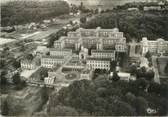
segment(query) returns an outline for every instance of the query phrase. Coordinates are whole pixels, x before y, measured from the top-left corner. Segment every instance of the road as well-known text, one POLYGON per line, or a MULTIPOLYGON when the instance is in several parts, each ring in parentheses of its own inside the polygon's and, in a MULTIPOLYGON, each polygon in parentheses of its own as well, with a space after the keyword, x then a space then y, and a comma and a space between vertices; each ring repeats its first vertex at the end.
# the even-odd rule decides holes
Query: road
POLYGON ((158 70, 157 59, 157 57, 156 56, 152 56, 153 69, 155 74, 154 79, 155 82, 159 84, 160 84, 160 78, 158 70))

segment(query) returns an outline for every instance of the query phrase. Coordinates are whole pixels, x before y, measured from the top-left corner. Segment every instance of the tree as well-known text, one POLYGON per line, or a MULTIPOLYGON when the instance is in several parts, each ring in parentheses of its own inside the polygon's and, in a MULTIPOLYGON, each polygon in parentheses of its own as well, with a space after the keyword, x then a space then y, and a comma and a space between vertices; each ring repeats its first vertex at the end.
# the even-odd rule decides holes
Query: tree
MULTIPOLYGON (((20 1, 19 3, 16 1, 11 1, 7 3, 3 4, 2 5, 1 9, 2 13, 2 26, 9 26, 23 24, 30 22, 38 22, 43 20, 47 18, 48 19, 53 18, 53 16, 58 16, 64 14, 68 14, 69 12, 69 5, 64 1, 48 1, 44 2, 36 1, 27 1, 23 0, 25 1, 20 1), (42 10, 44 7, 46 12, 41 12, 41 8, 42 10), (10 6, 11 7, 6 7, 6 6, 10 6), (35 8, 35 10, 33 9, 31 8, 35 8), (52 11, 51 9, 52 7, 52 11), (23 9, 24 8, 26 9, 23 9)), ((9 29, 5 32, 10 32, 14 30, 14 29, 9 29)))
POLYGON ((130 104, 133 105, 133 101, 134 102, 136 98, 135 95, 130 92, 129 92, 124 96, 126 97, 126 101, 130 104))
POLYGON ((151 71, 146 72, 146 79, 150 81, 153 79, 155 74, 153 70, 149 70, 151 71))
POLYGON ((19 61, 15 60, 13 60, 12 66, 17 69, 18 68, 21 66, 19 61))
POLYGON ((154 82, 152 82, 149 84, 148 91, 149 93, 153 93, 160 94, 161 92, 160 93, 161 85, 158 84, 154 82))
POLYGON ((117 65, 117 62, 116 61, 112 61, 110 64, 110 70, 113 71, 114 71, 117 65))
POLYGON ((136 74, 137 73, 137 69, 136 65, 130 65, 129 70, 131 74, 136 74))
POLYGON ((152 55, 151 54, 149 50, 145 55, 146 58, 149 59, 150 59, 152 55))
POLYGON ((7 46, 6 45, 3 49, 4 52, 5 50, 5 52, 10 50, 11 49, 7 46))
POLYGON ((86 24, 86 17, 81 17, 80 20, 80 22, 84 24, 85 22, 86 24))
POLYGON ((0 82, 1 86, 4 85, 6 85, 7 84, 6 73, 7 75, 6 71, 2 71, 0 75, 0 82))
POLYGON ((20 51, 23 52, 26 50, 24 44, 22 44, 20 48, 20 51))
POLYGON ((2 107, 1 105, 2 112, 1 110, 2 115, 7 116, 9 113, 9 109, 8 104, 6 99, 3 103, 2 107))
POLYGON ((31 54, 26 54, 25 57, 25 59, 29 60, 33 60, 33 55, 31 54))
POLYGON ((41 98, 43 103, 46 103, 49 97, 48 90, 46 86, 44 86, 41 90, 41 98))
POLYGON ((75 109, 71 107, 63 106, 57 105, 59 106, 53 107, 52 107, 49 113, 50 116, 77 116, 78 114, 78 113, 75 109))
POLYGON ((5 61, 4 60, 0 60, 0 69, 2 69, 5 65, 5 61))
POLYGON ((44 68, 41 68, 40 71, 39 76, 40 74, 40 80, 44 80, 45 77, 48 77, 48 70, 44 68))
POLYGON ((120 77, 119 77, 117 72, 115 72, 117 71, 113 72, 112 80, 115 81, 121 80, 120 79, 120 77))
POLYGON ((165 73, 168 74, 168 61, 167 63, 164 70, 165 73))
POLYGON ((141 79, 138 79, 134 82, 136 83, 138 88, 144 91, 146 88, 148 84, 148 82, 143 78, 139 78, 141 79))
POLYGON ((141 97, 137 97, 134 103, 134 105, 136 109, 137 114, 140 116, 145 116, 146 114, 146 110, 148 106, 148 103, 145 98, 141 97))
POLYGON ((13 79, 13 83, 18 86, 21 82, 20 74, 18 73, 17 73, 12 77, 13 79))
POLYGON ((114 111, 115 109, 115 115, 118 116, 123 116, 121 115, 128 116, 135 116, 136 114, 136 113, 133 107, 127 103, 122 101, 117 101, 117 104, 116 102, 114 109, 115 107, 114 111))

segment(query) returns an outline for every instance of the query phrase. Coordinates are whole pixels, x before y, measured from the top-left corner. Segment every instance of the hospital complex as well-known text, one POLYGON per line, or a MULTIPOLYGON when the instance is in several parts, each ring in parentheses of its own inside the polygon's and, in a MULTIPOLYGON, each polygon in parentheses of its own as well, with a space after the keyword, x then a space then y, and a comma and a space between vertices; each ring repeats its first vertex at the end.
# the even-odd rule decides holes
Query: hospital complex
MULTIPOLYGON (((54 43, 54 48, 49 48, 42 46, 37 48, 36 54, 40 52, 41 58, 41 66, 47 68, 51 68, 51 69, 57 66, 58 65, 62 66, 62 69, 66 68, 75 70, 90 69, 90 70, 101 69, 110 70, 111 62, 116 60, 117 62, 117 55, 121 53, 130 53, 130 45, 126 42, 126 38, 124 36, 123 32, 120 32, 118 28, 110 29, 103 29, 99 27, 95 28, 97 29, 86 29, 80 28, 73 32, 68 32, 67 36, 62 36, 58 41, 57 39, 54 43)), ((153 54, 158 54, 162 55, 168 53, 168 42, 163 39, 158 39, 155 41, 148 40, 145 36, 141 42, 137 43, 137 44, 140 48, 140 52, 139 54, 143 55, 147 53, 148 51, 152 53, 153 54)), ((21 62, 21 67, 25 69, 26 67, 27 66, 30 68, 34 68, 36 65, 32 62, 21 62), (32 64, 32 65, 24 65, 26 64, 32 64)))

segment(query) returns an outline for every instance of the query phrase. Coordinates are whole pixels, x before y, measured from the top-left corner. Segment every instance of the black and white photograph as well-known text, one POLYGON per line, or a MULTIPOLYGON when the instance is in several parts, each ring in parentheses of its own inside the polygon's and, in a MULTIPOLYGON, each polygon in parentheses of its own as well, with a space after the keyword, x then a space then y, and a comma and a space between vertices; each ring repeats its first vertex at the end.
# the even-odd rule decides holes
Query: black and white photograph
POLYGON ((38 117, 83 116, 87 117, 106 116, 124 116, 128 117, 143 116, 149 116, 164 117, 168 116, 168 0, 0 0, 0 64, 0 117, 27 117, 38 117))

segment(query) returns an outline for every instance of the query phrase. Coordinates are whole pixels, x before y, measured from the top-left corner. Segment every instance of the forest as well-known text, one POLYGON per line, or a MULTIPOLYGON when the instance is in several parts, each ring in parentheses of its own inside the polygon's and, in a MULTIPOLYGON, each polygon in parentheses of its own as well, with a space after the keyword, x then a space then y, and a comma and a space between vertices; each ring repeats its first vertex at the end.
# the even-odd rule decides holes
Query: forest
POLYGON ((53 18, 60 15, 64 14, 68 14, 69 12, 69 6, 67 2, 63 1, 42 1, 44 2, 29 0, 30 1, 24 0, 26 1, 22 0, 23 1, 12 1, 5 3, 1 5, 1 24, 2 26, 6 26, 19 25, 32 22, 37 22, 41 21, 45 19, 53 18))
POLYGON ((138 116, 146 116, 150 115, 156 116, 160 115, 161 116, 166 115, 168 106, 167 108, 167 96, 166 92, 168 89, 167 85, 165 84, 160 85, 156 83, 149 81, 145 79, 141 78, 135 81, 127 82, 119 80, 120 81, 111 81, 111 83, 108 79, 104 78, 97 78, 89 82, 88 80, 74 81, 70 86, 66 88, 62 88, 59 92, 52 95, 49 100, 49 104, 47 108, 47 112, 49 116, 73 116, 77 115, 82 116, 138 116), (151 114, 147 113, 147 108, 153 109, 157 111, 157 113, 153 113, 151 114))
POLYGON ((149 40, 155 40, 158 38, 162 38, 166 40, 168 40, 168 13, 166 12, 151 11, 147 12, 141 11, 132 11, 120 10, 122 11, 116 10, 118 11, 109 12, 105 12, 98 15, 93 19, 91 21, 83 23, 82 27, 87 28, 95 28, 98 26, 102 27, 100 28, 105 28, 109 29, 113 28, 118 27, 120 31, 124 32, 125 36, 126 37, 128 42, 135 40, 139 41, 143 38, 141 37, 148 37, 149 40))

